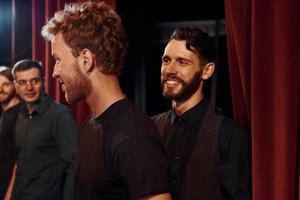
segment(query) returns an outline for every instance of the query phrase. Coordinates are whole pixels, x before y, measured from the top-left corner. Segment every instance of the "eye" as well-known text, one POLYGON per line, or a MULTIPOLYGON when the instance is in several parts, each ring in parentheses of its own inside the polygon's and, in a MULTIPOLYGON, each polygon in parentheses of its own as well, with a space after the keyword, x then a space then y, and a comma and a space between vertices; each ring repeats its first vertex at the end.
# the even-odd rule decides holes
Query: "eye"
POLYGON ((190 65, 191 63, 191 62, 185 59, 178 59, 178 63, 182 66, 190 65))
POLYGON ((3 87, 8 87, 12 84, 6 82, 4 84, 3 82, 3 87))
POLYGON ((55 62, 55 66, 56 65, 60 64, 60 59, 56 57, 58 56, 54 55, 53 56, 55 62))
POLYGON ((166 57, 162 58, 162 64, 166 65, 166 64, 170 63, 170 59, 166 57))
POLYGON ((178 62, 182 65, 187 65, 189 63, 183 60, 182 60, 178 62))
POLYGON ((32 84, 36 84, 40 82, 42 80, 39 78, 33 78, 31 81, 32 84))
POLYGON ((59 65, 61 61, 58 59, 57 58, 55 64, 59 65))
POLYGON ((17 84, 21 86, 26 85, 27 81, 25 80, 19 80, 18 79, 17 84))

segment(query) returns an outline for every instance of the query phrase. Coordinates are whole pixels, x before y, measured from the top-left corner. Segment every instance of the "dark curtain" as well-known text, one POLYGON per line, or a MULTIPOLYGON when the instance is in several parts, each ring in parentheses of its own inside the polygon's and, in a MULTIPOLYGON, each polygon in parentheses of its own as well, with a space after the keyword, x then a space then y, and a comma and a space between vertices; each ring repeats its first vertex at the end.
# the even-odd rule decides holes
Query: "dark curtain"
POLYGON ((299 98, 300 82, 300 0, 288 0, 284 1, 276 0, 244 0, 242 1, 225 1, 229 59, 233 104, 235 118, 241 125, 250 130, 252 139, 252 187, 254 200, 293 200, 300 199, 299 188, 299 146, 300 102, 299 98))
MULTIPOLYGON (((65 3, 71 2, 68 0, 43 0, 45 1, 37 0, 32 0, 32 58, 43 62, 45 67, 45 74, 46 92, 53 98, 59 102, 63 103, 67 105, 72 108, 75 113, 76 120, 79 126, 87 115, 89 111, 87 104, 83 101, 75 104, 69 105, 65 100, 64 95, 61 91, 60 86, 56 80, 52 78, 52 73, 54 65, 54 60, 51 55, 50 43, 42 38, 40 33, 42 27, 46 22, 49 19, 53 16, 55 12, 64 8, 65 3)), ((115 8, 115 0, 107 0, 104 1, 115 8)), ((97 0, 93 2, 101 2, 101 0, 97 0)), ((77 0, 78 3, 83 1, 77 0)))

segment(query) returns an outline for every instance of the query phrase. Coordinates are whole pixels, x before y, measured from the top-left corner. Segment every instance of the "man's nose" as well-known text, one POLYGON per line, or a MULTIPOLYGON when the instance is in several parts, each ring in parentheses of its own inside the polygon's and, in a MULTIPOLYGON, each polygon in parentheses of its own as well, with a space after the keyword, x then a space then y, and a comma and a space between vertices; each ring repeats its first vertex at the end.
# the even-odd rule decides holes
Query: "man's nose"
POLYGON ((166 67, 165 65, 165 73, 168 74, 176 74, 176 67, 174 62, 169 63, 166 67))
POLYGON ((52 77, 55 78, 59 77, 58 76, 58 72, 56 64, 53 69, 52 77))
POLYGON ((29 81, 27 81, 26 84, 26 88, 30 90, 31 89, 33 88, 32 84, 34 84, 29 81))

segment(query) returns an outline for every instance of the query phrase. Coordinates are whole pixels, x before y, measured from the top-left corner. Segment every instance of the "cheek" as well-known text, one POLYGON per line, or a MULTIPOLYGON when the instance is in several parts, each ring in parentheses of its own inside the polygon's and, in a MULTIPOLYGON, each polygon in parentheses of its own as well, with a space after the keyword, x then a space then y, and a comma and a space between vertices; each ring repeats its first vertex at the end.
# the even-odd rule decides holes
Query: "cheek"
POLYGON ((19 94, 20 94, 20 89, 17 85, 15 88, 16 93, 19 94))
POLYGON ((42 85, 37 85, 36 88, 36 90, 40 91, 42 89, 42 85))
POLYGON ((163 75, 165 73, 166 69, 167 68, 162 65, 161 68, 161 75, 163 75))
POLYGON ((64 78, 70 81, 74 81, 77 77, 78 75, 78 71, 72 66, 71 70, 65 71, 64 71, 63 75, 64 73, 64 78))
POLYGON ((14 91, 14 87, 11 87, 6 90, 10 93, 13 93, 14 91))
POLYGON ((182 69, 180 72, 181 75, 187 79, 189 79, 193 77, 195 75, 196 71, 194 70, 182 69))

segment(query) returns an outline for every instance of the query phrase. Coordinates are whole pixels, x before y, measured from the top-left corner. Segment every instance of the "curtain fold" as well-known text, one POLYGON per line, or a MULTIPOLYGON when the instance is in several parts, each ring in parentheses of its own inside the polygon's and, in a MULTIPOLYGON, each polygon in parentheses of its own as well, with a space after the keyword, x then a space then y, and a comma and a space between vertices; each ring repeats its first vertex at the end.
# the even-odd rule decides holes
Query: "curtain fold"
POLYGON ((277 0, 245 0, 243 1, 225 1, 225 8, 227 28, 229 61, 234 112, 236 120, 243 126, 251 130, 252 144, 252 176, 253 200, 259 200, 271 199, 276 200, 291 200, 300 199, 299 186, 299 142, 300 102, 300 31, 300 1, 296 0, 281 1, 277 0))
MULTIPOLYGON (((45 69, 45 79, 46 93, 50 96, 57 101, 67 105, 74 111, 76 120, 79 127, 83 121, 86 117, 89 111, 87 104, 83 101, 70 105, 65 101, 64 95, 61 90, 59 84, 56 80, 52 78, 52 74, 54 65, 54 60, 51 55, 51 50, 50 43, 42 38, 41 33, 41 29, 48 19, 52 17, 57 10, 62 10, 65 4, 71 2, 68 0, 43 0, 45 1, 37 0, 32 0, 32 58, 43 62, 45 69)), ((115 8, 115 0, 107 0, 104 1, 115 8)), ((84 2, 81 0, 77 0, 77 2, 84 2)), ((94 2, 101 2, 101 0, 96 1, 94 2)))

